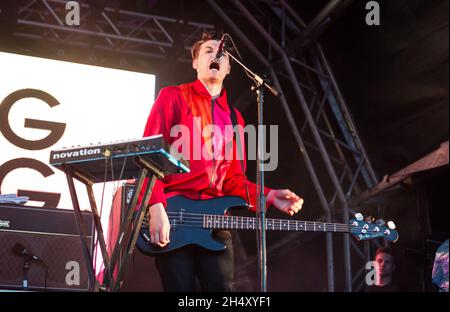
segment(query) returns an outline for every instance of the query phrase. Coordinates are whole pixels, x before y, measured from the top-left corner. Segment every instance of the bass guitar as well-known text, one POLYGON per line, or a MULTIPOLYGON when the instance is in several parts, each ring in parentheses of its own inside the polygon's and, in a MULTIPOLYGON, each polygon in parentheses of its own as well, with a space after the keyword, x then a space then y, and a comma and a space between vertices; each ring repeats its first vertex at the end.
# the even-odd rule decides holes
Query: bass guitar
MULTIPOLYGON (((239 197, 229 196, 205 200, 192 200, 182 196, 175 196, 168 199, 166 210, 170 224, 170 243, 162 248, 150 242, 150 238, 147 217, 143 220, 136 244, 140 251, 148 255, 155 255, 171 251, 189 245, 196 245, 212 251, 220 251, 226 249, 225 245, 213 239, 212 234, 213 229, 247 230, 259 230, 259 219, 254 217, 236 216, 225 215, 230 208, 246 206, 246 202, 239 197)), ((391 220, 385 226, 384 221, 370 222, 364 221, 361 214, 357 214, 355 218, 350 220, 348 224, 280 219, 266 219, 266 230, 317 232, 335 232, 350 233, 359 240, 367 240, 377 238, 384 238, 388 241, 393 242, 399 238, 394 224, 391 220)))

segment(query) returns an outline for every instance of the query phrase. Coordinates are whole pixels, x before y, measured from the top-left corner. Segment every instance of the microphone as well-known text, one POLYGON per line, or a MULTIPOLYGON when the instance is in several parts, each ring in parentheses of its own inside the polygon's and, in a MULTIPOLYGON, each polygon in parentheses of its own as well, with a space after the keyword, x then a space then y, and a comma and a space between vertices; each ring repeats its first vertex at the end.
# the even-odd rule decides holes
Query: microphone
POLYGON ((219 43, 217 51, 213 58, 213 62, 219 63, 223 58, 224 56, 224 52, 225 34, 221 39, 219 43))
POLYGON ((22 256, 29 259, 39 262, 44 262, 40 258, 34 255, 30 254, 26 248, 22 244, 18 243, 16 243, 13 248, 14 255, 15 254, 19 256, 22 256))

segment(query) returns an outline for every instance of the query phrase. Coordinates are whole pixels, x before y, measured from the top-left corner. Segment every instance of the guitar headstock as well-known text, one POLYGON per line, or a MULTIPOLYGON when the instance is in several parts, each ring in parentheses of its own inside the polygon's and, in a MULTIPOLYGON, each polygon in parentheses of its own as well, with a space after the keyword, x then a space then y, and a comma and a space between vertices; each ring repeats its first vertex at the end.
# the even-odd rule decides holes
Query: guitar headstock
POLYGON ((356 213, 354 219, 349 220, 349 230, 351 234, 355 236, 359 240, 367 240, 377 238, 384 238, 390 242, 394 242, 398 240, 399 234, 395 229, 395 225, 393 221, 390 221, 386 224, 384 220, 378 220, 374 222, 372 217, 368 217, 365 221, 363 217, 360 213, 356 213))

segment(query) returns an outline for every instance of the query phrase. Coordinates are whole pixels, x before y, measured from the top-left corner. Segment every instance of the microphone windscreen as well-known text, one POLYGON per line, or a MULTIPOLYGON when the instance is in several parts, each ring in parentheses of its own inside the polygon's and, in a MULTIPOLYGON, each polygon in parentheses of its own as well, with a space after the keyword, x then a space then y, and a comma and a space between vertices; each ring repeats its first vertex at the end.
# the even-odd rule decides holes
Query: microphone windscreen
POLYGON ((14 255, 15 254, 20 256, 24 253, 22 252, 27 248, 21 244, 20 243, 16 243, 13 248, 14 255))

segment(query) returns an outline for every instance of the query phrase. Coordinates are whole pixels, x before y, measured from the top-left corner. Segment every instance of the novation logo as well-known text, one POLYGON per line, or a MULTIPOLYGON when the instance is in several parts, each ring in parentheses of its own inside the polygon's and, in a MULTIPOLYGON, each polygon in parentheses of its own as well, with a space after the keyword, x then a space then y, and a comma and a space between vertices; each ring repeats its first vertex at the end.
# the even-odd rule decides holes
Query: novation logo
POLYGON ((0 228, 10 228, 10 221, 4 220, 0 220, 0 228))
POLYGON ((90 149, 83 148, 85 149, 74 150, 63 152, 54 153, 52 156, 53 160, 54 160, 77 157, 81 156, 96 155, 101 155, 102 153, 100 148, 90 149))

